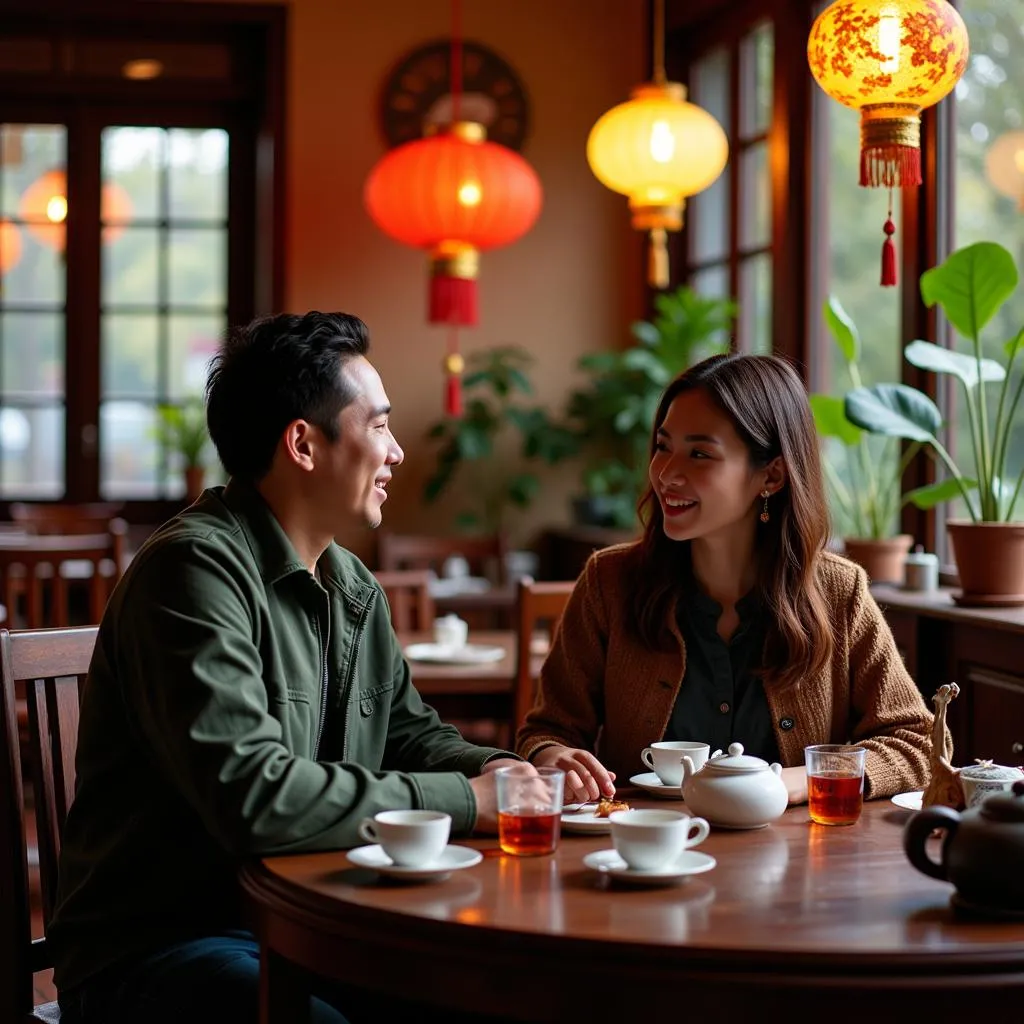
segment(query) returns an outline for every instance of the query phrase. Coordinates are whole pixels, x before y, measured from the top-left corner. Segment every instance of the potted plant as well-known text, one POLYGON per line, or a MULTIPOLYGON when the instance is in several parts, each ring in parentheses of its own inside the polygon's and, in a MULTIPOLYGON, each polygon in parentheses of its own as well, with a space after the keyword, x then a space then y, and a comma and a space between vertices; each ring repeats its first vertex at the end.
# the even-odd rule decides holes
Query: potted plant
POLYGON ((159 445, 178 457, 183 466, 186 488, 186 499, 194 501, 202 492, 205 473, 203 458, 209 441, 204 404, 200 399, 190 399, 180 404, 163 403, 157 406, 156 432, 159 445))
POLYGON ((630 330, 637 343, 625 351, 585 354, 578 364, 590 377, 589 385, 570 394, 566 412, 567 425, 588 455, 582 478, 584 492, 574 500, 574 510, 579 523, 635 529, 637 502, 646 485, 652 425, 663 389, 676 375, 706 356, 727 351, 737 306, 730 300, 703 296, 685 285, 672 292, 656 295, 654 320, 634 322, 630 330))
POLYGON ((871 432, 918 441, 945 467, 948 477, 907 496, 923 509, 957 497, 962 497, 968 518, 947 521, 963 592, 955 598, 964 605, 1024 605, 1024 523, 1013 520, 1024 476, 1024 472, 1009 480, 1005 474, 1015 415, 1024 387, 1022 374, 1011 384, 1014 364, 1024 341, 1024 327, 1001 347, 1002 362, 992 356, 1001 350, 991 345, 986 356, 981 333, 1018 286, 1018 270, 1010 253, 998 243, 979 242, 954 251, 943 264, 924 273, 920 280, 921 296, 928 307, 939 305, 956 334, 969 342, 969 354, 919 340, 910 343, 903 354, 912 365, 939 374, 953 376, 960 384, 971 458, 971 474, 962 471, 938 436, 943 421, 940 412, 928 396, 906 385, 894 384, 855 389, 846 398, 846 414, 853 422, 871 432), (998 385, 994 395, 989 386, 998 385))
POLYGON ((568 430, 554 423, 542 407, 524 404, 522 399, 534 394, 527 372, 533 357, 517 345, 473 352, 467 357, 467 371, 463 380, 464 412, 461 417, 448 417, 430 426, 427 437, 440 443, 434 469, 423 487, 426 502, 433 502, 446 492, 458 475, 462 477, 464 506, 455 520, 458 529, 488 533, 499 532, 505 527, 509 507, 528 508, 541 487, 534 468, 538 463, 553 464, 578 453, 579 442, 568 430), (508 434, 519 434, 518 463, 509 466, 499 449, 508 434))
MULTIPOLYGON (((846 554, 863 567, 873 582, 902 582, 906 555, 912 543, 911 535, 896 532, 899 511, 908 499, 902 495, 901 481, 904 471, 921 446, 915 441, 902 452, 899 440, 891 437, 872 438, 860 427, 851 422, 845 411, 845 398, 813 393, 810 402, 818 435, 826 441, 822 462, 834 513, 834 525, 843 540, 846 554), (833 458, 832 452, 841 452, 841 457, 833 458)), ((824 320, 844 360, 851 389, 863 387, 859 365, 861 346, 859 332, 837 298, 829 296, 824 306, 824 320)))

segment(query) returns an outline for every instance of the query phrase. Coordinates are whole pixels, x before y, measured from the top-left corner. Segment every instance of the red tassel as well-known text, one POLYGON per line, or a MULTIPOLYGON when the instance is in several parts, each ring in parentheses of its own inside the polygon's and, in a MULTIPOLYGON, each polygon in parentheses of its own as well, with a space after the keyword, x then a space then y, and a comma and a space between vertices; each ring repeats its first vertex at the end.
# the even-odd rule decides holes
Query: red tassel
POLYGON ((472 326, 478 323, 478 314, 477 282, 472 279, 436 274, 431 276, 429 298, 429 322, 461 326, 472 326))
POLYGON ((457 418, 462 416, 462 402, 461 375, 455 374, 449 374, 446 379, 445 386, 445 411, 448 416, 457 418))
POLYGON ((892 236, 895 232, 895 226, 890 217, 885 223, 883 229, 887 237, 882 246, 881 285, 888 287, 897 285, 897 272, 896 251, 892 236))
POLYGON ((921 167, 921 153, 919 148, 896 144, 862 147, 860 158, 860 185, 867 187, 884 187, 888 188, 921 185, 923 181, 921 167))

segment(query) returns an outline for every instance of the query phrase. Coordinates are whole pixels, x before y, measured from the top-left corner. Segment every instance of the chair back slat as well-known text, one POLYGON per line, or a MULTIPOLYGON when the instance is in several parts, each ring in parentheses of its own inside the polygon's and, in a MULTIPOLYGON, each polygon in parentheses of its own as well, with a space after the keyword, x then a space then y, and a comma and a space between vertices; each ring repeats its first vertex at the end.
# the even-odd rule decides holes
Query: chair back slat
POLYGON ((52 916, 55 896, 61 831, 74 793, 74 766, 81 688, 93 655, 98 629, 95 625, 74 628, 16 631, 0 630, 0 664, 2 684, 0 743, 0 880, 0 1021, 16 1021, 31 1013, 33 998, 32 971, 52 966, 43 943, 31 939, 31 906, 26 795, 22 773, 14 695, 16 683, 26 686, 29 716, 29 757, 32 779, 32 805, 36 823, 44 931, 52 916))
POLYGON ((531 577, 523 577, 518 581, 517 660, 513 716, 513 736, 520 726, 534 702, 536 689, 532 667, 532 643, 539 628, 546 631, 549 643, 553 640, 566 605, 575 587, 575 581, 553 581, 535 582, 531 577))
POLYGON ((430 593, 431 573, 425 570, 377 570, 375 576, 384 591, 390 607, 393 627, 399 632, 431 630, 435 615, 434 601, 430 593))
POLYGON ((123 507, 123 502, 101 502, 74 504, 63 504, 15 502, 8 507, 11 519, 29 531, 38 534, 93 534, 107 531, 109 523, 118 516, 123 507))

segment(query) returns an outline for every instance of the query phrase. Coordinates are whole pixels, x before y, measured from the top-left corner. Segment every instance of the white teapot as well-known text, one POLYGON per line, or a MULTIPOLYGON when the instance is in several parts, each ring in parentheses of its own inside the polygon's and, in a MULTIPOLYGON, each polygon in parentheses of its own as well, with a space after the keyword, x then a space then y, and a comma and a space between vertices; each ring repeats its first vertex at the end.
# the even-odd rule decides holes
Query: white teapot
POLYGON ((719 754, 709 759, 700 770, 695 770, 691 757, 683 756, 682 796, 692 814, 705 818, 716 827, 734 829, 750 829, 763 827, 783 814, 788 805, 788 792, 781 778, 781 764, 769 764, 760 758, 744 754, 742 743, 732 743, 725 755, 719 754))

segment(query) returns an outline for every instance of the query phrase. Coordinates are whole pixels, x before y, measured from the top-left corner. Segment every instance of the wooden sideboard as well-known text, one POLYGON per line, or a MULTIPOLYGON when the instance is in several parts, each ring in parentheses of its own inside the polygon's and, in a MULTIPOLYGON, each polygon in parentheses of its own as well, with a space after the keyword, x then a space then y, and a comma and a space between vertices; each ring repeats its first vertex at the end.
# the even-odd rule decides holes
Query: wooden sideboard
POLYGON ((1024 765, 1024 608, 970 608, 957 606, 952 598, 953 591, 944 588, 933 594, 914 593, 894 586, 878 584, 871 588, 887 619, 908 669, 928 702, 941 683, 957 682, 961 695, 949 706, 948 719, 954 741, 956 764, 970 764, 976 758, 989 758, 1002 765, 1024 765))

